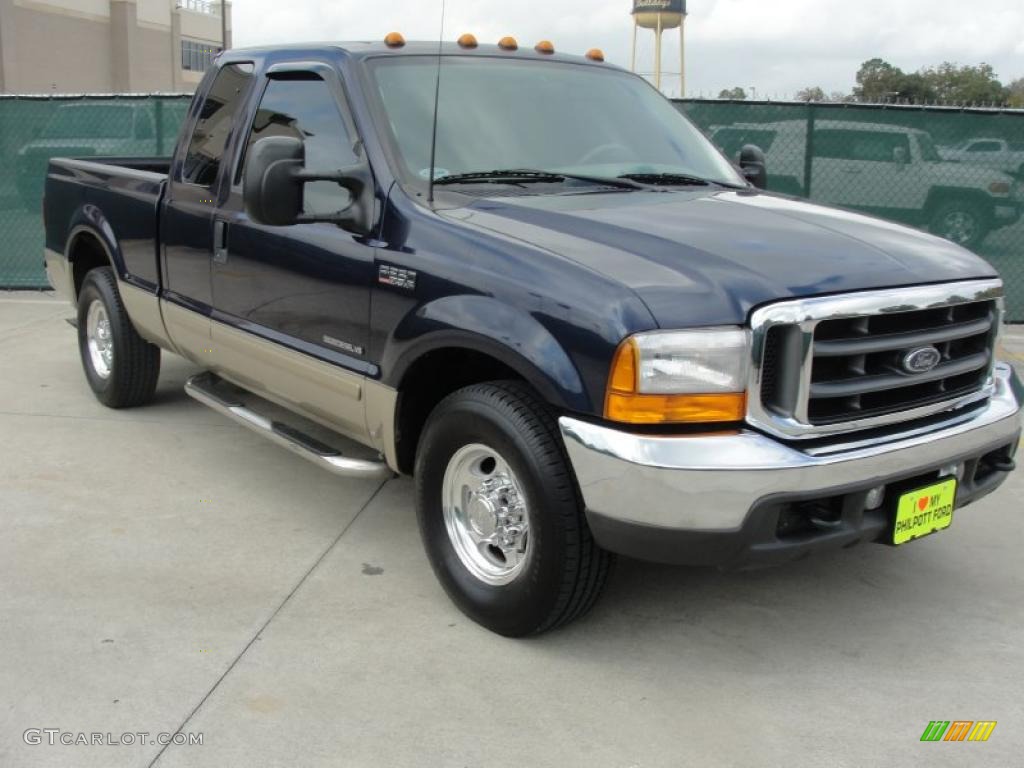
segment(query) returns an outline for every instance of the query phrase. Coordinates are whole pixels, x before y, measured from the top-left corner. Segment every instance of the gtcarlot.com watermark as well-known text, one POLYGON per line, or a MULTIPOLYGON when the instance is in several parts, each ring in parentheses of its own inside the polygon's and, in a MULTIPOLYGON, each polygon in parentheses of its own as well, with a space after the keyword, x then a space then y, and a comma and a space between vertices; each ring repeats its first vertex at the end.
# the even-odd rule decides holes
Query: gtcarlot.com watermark
POLYGON ((23 743, 30 745, 101 746, 168 745, 202 745, 204 736, 202 732, 192 733, 177 732, 173 733, 160 732, 156 733, 143 731, 115 733, 109 732, 85 732, 67 731, 57 728, 29 728, 23 732, 23 743))

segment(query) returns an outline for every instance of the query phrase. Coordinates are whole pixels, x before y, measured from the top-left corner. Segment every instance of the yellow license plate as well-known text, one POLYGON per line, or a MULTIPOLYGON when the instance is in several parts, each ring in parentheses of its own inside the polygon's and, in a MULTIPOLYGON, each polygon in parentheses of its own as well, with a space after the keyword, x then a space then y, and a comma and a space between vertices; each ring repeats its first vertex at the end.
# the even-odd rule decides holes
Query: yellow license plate
POLYGON ((893 543, 897 545, 943 530, 951 525, 956 492, 957 481, 951 478, 942 482, 906 493, 899 497, 895 522, 893 543))

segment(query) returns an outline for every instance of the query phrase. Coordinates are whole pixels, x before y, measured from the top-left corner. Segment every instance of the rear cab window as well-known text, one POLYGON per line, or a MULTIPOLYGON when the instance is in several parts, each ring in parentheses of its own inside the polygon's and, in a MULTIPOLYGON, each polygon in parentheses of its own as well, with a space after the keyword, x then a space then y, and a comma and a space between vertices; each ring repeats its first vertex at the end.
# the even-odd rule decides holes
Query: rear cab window
POLYGON ((199 117, 190 140, 181 171, 181 182, 210 188, 217 180, 228 139, 236 116, 250 90, 254 76, 254 66, 250 62, 226 64, 220 69, 202 105, 199 117))

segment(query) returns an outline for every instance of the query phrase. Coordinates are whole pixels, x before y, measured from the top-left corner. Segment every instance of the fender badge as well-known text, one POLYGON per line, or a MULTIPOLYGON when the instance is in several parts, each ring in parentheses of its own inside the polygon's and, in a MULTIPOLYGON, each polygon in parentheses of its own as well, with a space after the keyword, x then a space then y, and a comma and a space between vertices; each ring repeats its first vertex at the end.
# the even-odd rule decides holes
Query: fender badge
POLYGON ((386 264, 380 264, 378 268, 378 283, 384 285, 407 290, 414 290, 416 286, 417 273, 415 271, 386 264))

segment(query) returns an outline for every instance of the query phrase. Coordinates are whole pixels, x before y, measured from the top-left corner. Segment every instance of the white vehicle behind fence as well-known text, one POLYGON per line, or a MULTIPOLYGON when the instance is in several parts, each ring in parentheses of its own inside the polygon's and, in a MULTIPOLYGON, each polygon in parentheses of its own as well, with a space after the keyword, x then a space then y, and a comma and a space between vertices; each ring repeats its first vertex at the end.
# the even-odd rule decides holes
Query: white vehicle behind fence
POLYGON ((945 161, 959 162, 996 169, 1024 178, 1024 142, 1009 142, 1003 139, 978 137, 969 139, 951 147, 940 147, 939 152, 945 161))
POLYGON ((933 233, 970 248, 976 248, 991 231, 1016 223, 1020 219, 1024 188, 1011 176, 993 168, 943 160, 928 132, 890 124, 827 120, 816 120, 810 146, 812 162, 806 163, 807 120, 793 120, 770 123, 740 123, 710 128, 710 138, 732 158, 746 144, 758 145, 766 155, 770 190, 810 197, 815 201, 849 208, 930 229, 933 233))
POLYGON ((187 102, 165 102, 158 114, 155 109, 156 101, 142 101, 127 103, 110 100, 74 102, 59 106, 35 137, 18 151, 16 184, 22 202, 29 211, 37 211, 39 207, 45 170, 48 160, 55 156, 85 157, 90 155, 132 157, 162 154, 161 139, 168 152, 172 148, 187 107, 187 102))

